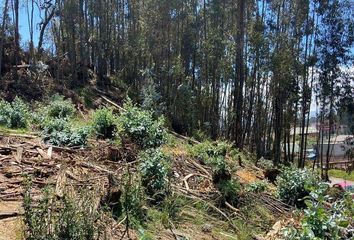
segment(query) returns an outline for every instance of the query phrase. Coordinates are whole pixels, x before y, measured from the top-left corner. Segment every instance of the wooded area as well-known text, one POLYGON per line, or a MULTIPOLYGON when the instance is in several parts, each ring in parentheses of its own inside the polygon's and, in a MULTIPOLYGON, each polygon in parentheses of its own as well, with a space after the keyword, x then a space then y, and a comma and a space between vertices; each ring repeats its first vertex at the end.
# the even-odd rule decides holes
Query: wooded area
MULTIPOLYGON (((272 158, 276 162, 294 162, 294 152, 295 134, 289 135, 292 128, 301 127, 299 167, 304 167, 304 150, 307 146, 306 133, 310 117, 310 105, 316 100, 320 124, 328 123, 330 129, 338 118, 352 117, 353 97, 353 76, 348 76, 348 66, 352 66, 353 50, 353 3, 349 1, 302 1, 276 0, 272 1, 186 0, 181 1, 119 0, 115 1, 105 0, 96 1, 80 0, 23 1, 20 6, 27 9, 30 34, 30 40, 25 46, 29 48, 24 57, 20 56, 18 22, 19 1, 5 0, 3 6, 1 49, 3 53, 0 60, 3 71, 6 66, 3 57, 11 59, 12 66, 21 64, 20 60, 33 64, 41 60, 49 64, 52 76, 59 82, 69 87, 86 86, 93 71, 97 77, 97 85, 102 88, 116 86, 125 88, 129 96, 142 102, 145 94, 153 94, 146 104, 158 106, 158 110, 169 118, 171 125, 177 132, 192 135, 197 131, 202 131, 213 139, 222 138, 233 140, 238 148, 256 152, 258 157, 272 158), (33 26, 34 13, 37 7, 41 15, 40 26, 33 26), (39 27, 38 45, 34 46, 33 32, 39 27), (281 155, 282 142, 288 144, 287 150, 281 155), (13 53, 5 52, 13 44, 13 53)), ((13 71, 15 79, 18 71, 13 71)))
POLYGON ((352 187, 340 181, 353 177, 354 155, 354 0, 20 0, 2 0, 0 6, 0 239, 4 219, 21 217, 23 239, 91 239, 156 239, 187 239, 238 239, 351 239, 354 235, 354 211, 352 187), (7 205, 11 201, 20 206, 21 210, 9 211, 7 205), (337 175, 338 179, 329 174, 330 169, 337 175), (302 212, 296 216, 292 211, 296 209, 302 212))

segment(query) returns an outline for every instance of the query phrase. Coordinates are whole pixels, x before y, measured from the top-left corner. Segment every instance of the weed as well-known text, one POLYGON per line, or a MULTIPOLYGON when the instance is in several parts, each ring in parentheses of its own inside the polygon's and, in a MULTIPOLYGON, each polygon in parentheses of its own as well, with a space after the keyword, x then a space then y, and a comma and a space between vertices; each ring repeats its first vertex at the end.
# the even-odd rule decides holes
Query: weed
POLYGON ((116 123, 116 117, 113 113, 113 110, 108 108, 101 108, 97 110, 93 113, 93 115, 92 128, 97 136, 100 138, 105 139, 110 139, 114 138, 116 129, 117 128, 116 123))
POLYGON ((238 204, 238 198, 241 187, 240 183, 236 180, 234 179, 230 179, 232 180, 223 180, 217 184, 217 187, 220 192, 221 192, 222 196, 222 203, 225 203, 225 201, 235 206, 238 204))
POLYGON ((19 98, 17 96, 12 103, 9 103, 5 101, 1 100, 0 103, 0 124, 5 126, 9 128, 26 128, 28 124, 29 116, 29 108, 25 102, 19 98))
POLYGON ((84 192, 80 194, 77 198, 70 197, 66 194, 61 200, 56 200, 54 197, 53 190, 49 188, 45 188, 43 191, 43 197, 39 202, 39 204, 35 206, 32 198, 31 199, 30 184, 27 184, 24 200, 24 219, 26 226, 26 239, 33 240, 57 240, 62 239, 85 240, 98 239, 102 231, 101 227, 97 227, 97 221, 100 216, 98 212, 94 210, 94 202, 92 196, 84 192))
POLYGON ((63 96, 57 94, 55 95, 54 95, 49 103, 46 107, 46 115, 51 118, 70 118, 75 114, 76 110, 74 104, 70 101, 72 100, 65 100, 63 96))
POLYGON ((143 148, 155 148, 160 146, 166 142, 166 132, 163 127, 164 123, 164 119, 161 117, 156 120, 153 119, 152 112, 145 110, 143 110, 133 105, 129 99, 124 105, 125 111, 121 113, 119 118, 120 128, 123 134, 130 138, 134 142, 143 148))
POLYGON ((87 144, 87 138, 89 134, 89 129, 86 127, 73 128, 67 120, 59 118, 55 118, 53 119, 49 119, 44 122, 43 126, 42 137, 45 142, 52 145, 59 146, 82 147, 87 144))
POLYGON ((157 201, 163 199, 167 195, 168 191, 168 185, 167 179, 169 172, 168 157, 164 154, 158 149, 150 149, 141 153, 139 156, 141 163, 140 167, 142 180, 142 184, 146 191, 147 195, 153 198, 157 201))
POLYGON ((260 193, 266 191, 268 188, 268 182, 266 181, 259 181, 251 183, 246 186, 246 190, 247 192, 260 193))
POLYGON ((298 206, 303 208, 303 198, 309 195, 309 191, 307 189, 318 184, 319 180, 318 176, 314 173, 309 170, 305 169, 284 168, 280 175, 277 177, 278 193, 279 197, 285 202, 289 204, 298 206))

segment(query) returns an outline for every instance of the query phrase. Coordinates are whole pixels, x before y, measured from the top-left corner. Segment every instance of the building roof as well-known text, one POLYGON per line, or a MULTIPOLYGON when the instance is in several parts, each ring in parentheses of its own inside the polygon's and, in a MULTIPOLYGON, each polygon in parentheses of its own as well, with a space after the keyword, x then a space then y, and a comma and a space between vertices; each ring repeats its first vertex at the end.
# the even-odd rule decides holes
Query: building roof
MULTIPOLYGON (((335 136, 331 136, 331 138, 330 143, 333 144, 342 144, 347 140, 353 139, 352 140, 353 142, 354 138, 354 135, 339 135, 335 136)), ((328 142, 328 138, 326 139, 324 139, 324 144, 327 144, 328 142)))
MULTIPOLYGON (((310 134, 317 134, 319 132, 316 127, 310 126, 309 125, 307 133, 310 134)), ((297 135, 301 134, 302 128, 300 127, 296 127, 295 130, 295 134, 297 134, 297 135)), ((292 128, 291 131, 290 135, 294 135, 294 128, 292 128)), ((305 135, 306 133, 306 127, 305 129, 305 135)))

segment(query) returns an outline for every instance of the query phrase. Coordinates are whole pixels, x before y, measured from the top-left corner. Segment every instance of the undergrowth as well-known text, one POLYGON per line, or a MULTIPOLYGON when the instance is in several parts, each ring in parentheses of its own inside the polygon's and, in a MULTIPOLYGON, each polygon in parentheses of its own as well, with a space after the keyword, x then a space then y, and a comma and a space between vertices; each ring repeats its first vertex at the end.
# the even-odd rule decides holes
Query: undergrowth
POLYGON ((21 99, 18 97, 16 97, 13 102, 10 103, 3 100, 0 100, 0 125, 3 125, 9 128, 26 128, 28 125, 29 119, 30 117, 29 108, 25 102, 21 99))
POLYGON ((61 199, 55 199, 55 198, 52 188, 44 188, 43 192, 43 196, 36 205, 31 195, 30 184, 28 184, 25 190, 23 208, 24 206, 24 221, 26 226, 25 235, 26 239, 31 240, 60 240, 64 239, 81 240, 88 240, 99 239, 103 237, 103 227, 99 220, 101 215, 94 209, 94 198, 87 192, 83 192, 78 196, 75 197, 66 195, 61 199))
POLYGON ((108 108, 100 108, 93 113, 91 127, 94 132, 98 138, 105 139, 113 139, 115 136, 117 128, 117 117, 113 114, 113 110, 108 108))
POLYGON ((118 121, 120 129, 120 133, 126 137, 130 138, 130 139, 141 147, 146 149, 149 148, 156 148, 162 145, 166 142, 166 132, 163 127, 164 123, 164 119, 161 117, 155 120, 151 111, 143 110, 136 106, 129 100, 124 104, 124 111, 119 115, 118 121))
POLYGON ((289 204, 294 206, 303 207, 304 203, 303 198, 309 195, 308 189, 313 186, 316 186, 320 181, 319 177, 315 173, 311 171, 306 169, 284 168, 280 174, 277 178, 278 194, 280 199, 289 204))

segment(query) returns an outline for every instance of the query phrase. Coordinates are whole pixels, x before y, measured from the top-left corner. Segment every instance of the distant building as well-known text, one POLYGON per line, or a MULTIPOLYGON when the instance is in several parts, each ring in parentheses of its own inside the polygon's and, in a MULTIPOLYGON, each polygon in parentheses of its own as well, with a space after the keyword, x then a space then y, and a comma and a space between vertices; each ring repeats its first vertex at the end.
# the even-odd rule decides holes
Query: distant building
MULTIPOLYGON (((309 126, 307 131, 305 127, 305 136, 306 134, 307 132, 307 135, 313 137, 317 137, 319 132, 319 130, 314 126, 309 126)), ((293 136, 295 132, 296 135, 301 135, 302 133, 302 128, 300 127, 295 127, 297 128, 292 128, 290 134, 292 136, 293 136)))
POLYGON ((329 148, 330 154, 331 159, 343 159, 346 157, 346 153, 351 149, 354 149, 354 136, 352 135, 339 135, 335 136, 331 136, 330 143, 328 143, 328 138, 323 140, 323 144, 322 151, 321 153, 321 145, 317 146, 317 149, 320 155, 326 156, 328 148, 329 148))

